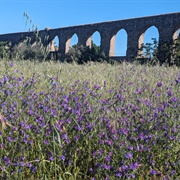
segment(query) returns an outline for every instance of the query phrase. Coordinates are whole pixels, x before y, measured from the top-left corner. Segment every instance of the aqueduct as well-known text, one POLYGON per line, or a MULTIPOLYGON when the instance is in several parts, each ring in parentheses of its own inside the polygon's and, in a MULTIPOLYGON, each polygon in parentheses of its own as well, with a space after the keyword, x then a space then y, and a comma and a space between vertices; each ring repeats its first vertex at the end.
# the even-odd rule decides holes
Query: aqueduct
MULTIPOLYGON (((138 57, 137 56, 139 52, 138 50, 143 42, 144 34, 148 28, 154 26, 157 28, 159 35, 159 49, 164 43, 168 43, 170 42, 178 37, 178 33, 180 29, 180 12, 173 13, 151 16, 143 17, 127 19, 122 20, 112 21, 98 23, 81 25, 75 26, 65 27, 54 29, 47 29, 39 31, 39 36, 44 46, 50 46, 52 51, 54 51, 53 46, 52 48, 53 42, 52 44, 53 39, 57 36, 59 40, 59 45, 58 50, 62 58, 68 51, 70 46, 70 42, 73 35, 76 34, 78 38, 78 45, 91 46, 92 35, 96 32, 99 32, 101 40, 100 45, 101 50, 107 54, 111 57, 115 56, 114 55, 114 48, 116 36, 117 32, 123 29, 127 34, 127 45, 126 58, 138 57)), ((31 37, 31 43, 35 42, 35 37, 33 32, 21 32, 17 33, 4 34, 0 35, 0 41, 11 41, 13 45, 17 44, 23 40, 27 37, 31 37)))

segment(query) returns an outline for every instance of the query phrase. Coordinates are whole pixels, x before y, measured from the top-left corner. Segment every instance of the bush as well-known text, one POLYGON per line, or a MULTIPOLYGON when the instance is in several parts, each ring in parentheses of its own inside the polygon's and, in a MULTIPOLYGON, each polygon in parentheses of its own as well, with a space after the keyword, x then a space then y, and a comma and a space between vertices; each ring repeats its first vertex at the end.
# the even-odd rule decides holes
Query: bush
POLYGON ((36 42, 32 45, 28 43, 24 42, 20 43, 19 45, 15 45, 12 50, 11 55, 11 56, 16 58, 17 59, 21 59, 26 60, 31 59, 29 60, 35 59, 40 60, 40 61, 45 59, 46 57, 46 56, 43 52, 41 43, 36 42))
POLYGON ((170 66, 175 65, 179 67, 180 67, 180 37, 179 37, 175 40, 171 42, 173 43, 166 43, 160 48, 158 48, 158 43, 156 39, 152 37, 153 43, 150 43, 142 44, 141 48, 138 50, 144 51, 144 53, 140 55, 141 56, 136 59, 141 64, 147 64, 154 65, 161 64, 159 65, 166 64, 170 66))
POLYGON ((108 57, 110 56, 105 55, 105 53, 100 51, 100 47, 97 46, 93 44, 92 48, 86 46, 80 45, 75 45, 72 47, 71 47, 69 51, 66 55, 64 60, 69 63, 74 62, 79 63, 77 64, 82 64, 86 63, 90 61, 97 62, 107 62, 112 63, 112 60, 108 57))
POLYGON ((1 59, 8 58, 10 54, 11 43, 10 42, 6 42, 2 41, 1 43, 0 41, 0 57, 1 59))

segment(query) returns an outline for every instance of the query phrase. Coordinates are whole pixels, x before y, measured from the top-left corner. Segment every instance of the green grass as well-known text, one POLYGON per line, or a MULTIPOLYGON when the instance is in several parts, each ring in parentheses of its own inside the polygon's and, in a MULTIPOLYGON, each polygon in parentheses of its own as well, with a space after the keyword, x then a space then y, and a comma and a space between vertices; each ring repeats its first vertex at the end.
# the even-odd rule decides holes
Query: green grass
POLYGON ((19 61, 9 62, 0 61, 0 112, 12 126, 6 125, 6 129, 1 128, 0 135, 0 176, 5 179, 61 179, 65 180, 94 179, 100 180, 107 179, 140 179, 144 180, 153 179, 176 179, 180 178, 180 158, 179 154, 180 150, 179 140, 180 122, 180 69, 176 67, 153 66, 126 63, 111 65, 107 63, 91 63, 83 65, 49 62, 41 62, 19 61))

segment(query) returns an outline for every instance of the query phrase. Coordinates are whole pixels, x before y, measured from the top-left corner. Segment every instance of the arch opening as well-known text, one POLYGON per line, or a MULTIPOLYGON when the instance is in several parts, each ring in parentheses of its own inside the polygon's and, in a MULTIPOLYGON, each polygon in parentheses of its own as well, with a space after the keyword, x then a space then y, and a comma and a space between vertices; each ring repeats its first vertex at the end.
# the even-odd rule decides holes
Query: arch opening
POLYGON ((70 47, 76 46, 78 43, 78 38, 77 34, 74 34, 70 39, 70 47))
POLYGON ((92 45, 96 45, 96 46, 100 47, 101 43, 101 37, 99 32, 97 31, 93 33, 91 41, 92 45))
POLYGON ((65 54, 69 52, 69 49, 77 45, 78 43, 78 37, 76 33, 72 35, 66 42, 65 50, 65 54))
POLYGON ((115 45, 114 50, 114 56, 126 56, 127 46, 127 33, 125 29, 122 29, 120 30, 116 33, 114 39, 115 37, 114 43, 114 47, 115 45))
POLYGON ((56 35, 50 42, 48 46, 48 50, 51 52, 54 52, 59 51, 59 37, 56 35))
POLYGON ((152 58, 155 54, 157 52, 159 41, 159 32, 157 28, 158 27, 152 26, 150 27, 145 29, 145 31, 140 35, 138 45, 138 57, 148 58, 152 58))
POLYGON ((179 39, 180 39, 180 26, 175 32, 173 35, 173 41, 179 39))
POLYGON ((99 32, 97 31, 95 31, 88 39, 86 42, 86 46, 89 46, 91 49, 93 47, 99 51, 100 51, 101 41, 101 36, 99 32))

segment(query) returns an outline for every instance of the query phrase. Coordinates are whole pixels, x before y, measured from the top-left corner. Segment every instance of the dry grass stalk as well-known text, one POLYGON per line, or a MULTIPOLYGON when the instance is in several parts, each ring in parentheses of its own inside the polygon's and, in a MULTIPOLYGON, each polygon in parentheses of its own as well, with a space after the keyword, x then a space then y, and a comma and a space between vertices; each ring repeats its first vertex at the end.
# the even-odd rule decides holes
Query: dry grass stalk
POLYGON ((0 118, 1 126, 2 130, 6 129, 7 126, 12 127, 12 126, 0 112, 0 118))

